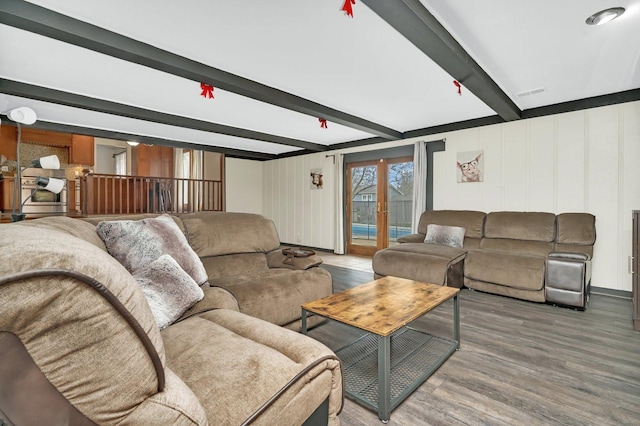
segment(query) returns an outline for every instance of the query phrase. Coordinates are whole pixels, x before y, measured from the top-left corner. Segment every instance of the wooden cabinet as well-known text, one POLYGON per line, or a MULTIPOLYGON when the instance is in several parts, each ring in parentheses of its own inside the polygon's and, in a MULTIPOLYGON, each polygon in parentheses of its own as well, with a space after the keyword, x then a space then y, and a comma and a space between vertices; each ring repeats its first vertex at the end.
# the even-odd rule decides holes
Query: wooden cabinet
POLYGON ((4 155, 8 160, 17 160, 17 127, 4 124, 0 128, 0 154, 4 155))
POLYGON ((52 131, 28 128, 22 128, 21 142, 33 142, 50 145, 52 146, 67 147, 71 146, 72 139, 72 135, 67 133, 61 133, 52 131))
POLYGON ((150 145, 141 144, 132 149, 132 174, 136 176, 162 177, 169 178, 173 178, 173 148, 164 146, 150 145))
POLYGON ((640 210, 636 210, 632 212, 633 221, 632 252, 632 288, 633 310, 633 324, 634 330, 640 331, 640 261, 639 257, 640 251, 640 210))
POLYGON ((5 177, 3 181, 0 184, 0 211, 5 212, 11 212, 13 205, 13 199, 15 178, 5 177))
POLYGON ((95 150, 94 137, 83 135, 77 135, 73 134, 71 138, 71 143, 69 155, 69 160, 70 164, 76 164, 90 166, 94 166, 94 154, 95 150))

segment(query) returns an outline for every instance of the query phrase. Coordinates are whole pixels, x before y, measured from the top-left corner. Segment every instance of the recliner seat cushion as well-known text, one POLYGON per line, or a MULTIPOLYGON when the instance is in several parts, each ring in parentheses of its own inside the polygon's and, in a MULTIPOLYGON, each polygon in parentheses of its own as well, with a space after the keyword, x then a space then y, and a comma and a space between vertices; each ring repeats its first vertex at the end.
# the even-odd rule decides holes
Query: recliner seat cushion
POLYGON ((525 290, 543 290, 546 257, 488 250, 472 250, 467 253, 465 260, 465 278, 525 290))
POLYGON ((260 319, 282 326, 297 320, 301 317, 301 305, 309 301, 328 296, 332 293, 332 282, 329 272, 321 268, 312 268, 308 270, 294 270, 282 268, 277 268, 256 274, 246 274, 221 277, 210 281, 210 286, 222 287, 231 293, 237 300, 241 312, 260 319))
POLYGON ((379 251, 373 256, 372 266, 376 274, 383 276, 394 276, 424 282, 441 285, 445 284, 448 266, 459 261, 465 256, 466 250, 443 245, 420 243, 405 243, 379 251))
POLYGON ((234 311, 220 309, 202 313, 177 323, 161 332, 166 342, 167 363, 200 398, 212 424, 238 425, 242 423, 299 373, 308 370, 289 390, 281 395, 272 406, 263 413, 254 424, 266 425, 287 424, 301 424, 326 398, 330 398, 329 425, 338 425, 337 413, 341 406, 342 393, 337 391, 341 383, 340 363, 335 354, 319 342, 300 334, 234 311))

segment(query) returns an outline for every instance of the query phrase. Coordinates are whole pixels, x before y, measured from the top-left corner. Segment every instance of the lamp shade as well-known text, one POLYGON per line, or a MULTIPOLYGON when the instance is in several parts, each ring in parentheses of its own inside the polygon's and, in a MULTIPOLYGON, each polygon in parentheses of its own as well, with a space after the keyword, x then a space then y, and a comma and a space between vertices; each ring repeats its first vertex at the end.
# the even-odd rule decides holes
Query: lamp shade
POLYGON ((38 186, 42 187, 46 190, 53 193, 58 194, 64 189, 65 182, 61 179, 45 177, 40 176, 36 178, 35 183, 38 186))
POLYGON ((56 169, 54 170, 60 169, 60 161, 56 155, 51 155, 43 157, 31 161, 31 167, 46 169, 56 169))
POLYGON ((28 107, 21 107, 10 110, 6 115, 12 120, 18 123, 30 125, 36 123, 37 116, 34 110, 28 107))

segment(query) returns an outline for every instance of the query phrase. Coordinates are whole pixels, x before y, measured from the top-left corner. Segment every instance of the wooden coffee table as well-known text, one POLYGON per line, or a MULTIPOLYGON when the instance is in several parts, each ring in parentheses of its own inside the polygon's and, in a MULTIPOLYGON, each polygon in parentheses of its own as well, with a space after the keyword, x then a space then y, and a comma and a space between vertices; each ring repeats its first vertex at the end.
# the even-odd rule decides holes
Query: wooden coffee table
POLYGON ((394 277, 386 277, 318 300, 302 304, 302 333, 307 334, 306 318, 309 312, 367 331, 365 336, 335 352, 342 361, 345 379, 345 393, 350 398, 377 412, 380 419, 386 424, 389 420, 391 412, 445 362, 451 354, 460 348, 459 305, 458 299, 459 289, 394 277), (408 327, 411 322, 453 297, 453 341, 408 327))

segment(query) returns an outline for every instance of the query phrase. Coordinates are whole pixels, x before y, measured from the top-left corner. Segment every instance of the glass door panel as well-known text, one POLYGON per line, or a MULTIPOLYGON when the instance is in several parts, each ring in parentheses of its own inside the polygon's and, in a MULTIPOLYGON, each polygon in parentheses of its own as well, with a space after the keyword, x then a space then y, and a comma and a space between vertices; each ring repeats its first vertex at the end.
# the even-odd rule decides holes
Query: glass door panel
POLYGON ((376 251, 397 244, 397 237, 411 233, 411 215, 413 191, 413 157, 403 157, 402 158, 384 159, 347 164, 347 238, 347 253, 372 256, 376 251))
POLYGON ((347 212, 349 226, 347 226, 347 249, 348 253, 367 255, 372 255, 377 249, 378 213, 377 209, 378 195, 378 168, 377 161, 347 164, 347 186, 348 194, 346 198, 348 203, 347 212))
POLYGON ((385 204, 385 208, 387 219, 387 247, 399 244, 397 238, 411 233, 412 217, 413 187, 414 178, 413 165, 413 158, 400 158, 391 160, 387 164, 387 200, 385 204))

